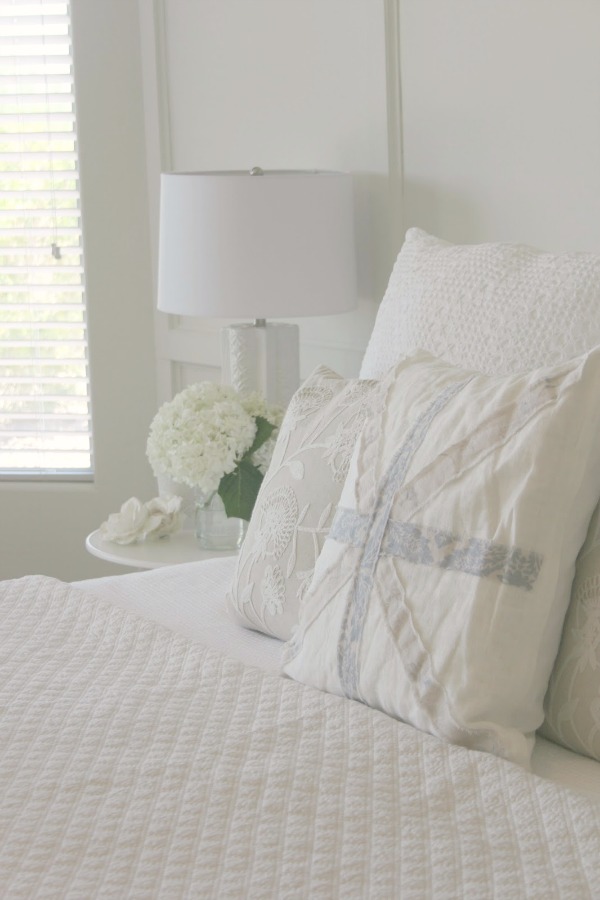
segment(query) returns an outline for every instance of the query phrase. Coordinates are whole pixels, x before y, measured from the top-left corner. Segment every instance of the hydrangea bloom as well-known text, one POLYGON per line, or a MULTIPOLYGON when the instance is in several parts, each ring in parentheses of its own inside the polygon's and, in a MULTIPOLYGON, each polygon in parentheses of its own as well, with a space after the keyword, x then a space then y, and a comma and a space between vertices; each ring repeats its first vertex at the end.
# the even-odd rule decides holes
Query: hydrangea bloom
POLYGON ((164 474, 179 482, 199 489, 207 495, 216 491, 223 476, 233 472, 237 464, 253 443, 256 433, 256 416, 263 415, 275 424, 271 411, 259 395, 240 397, 232 387, 203 381, 186 388, 159 409, 151 425, 147 446, 147 455, 155 475, 164 474))
MULTIPOLYGON (((282 422, 284 413, 282 408, 268 405, 263 397, 259 393, 255 392, 240 398, 244 408, 249 414, 255 418, 259 416, 265 419, 274 425, 278 429, 282 422)), ((274 450, 277 437, 277 431, 252 455, 252 461, 260 470, 265 475, 274 450)))

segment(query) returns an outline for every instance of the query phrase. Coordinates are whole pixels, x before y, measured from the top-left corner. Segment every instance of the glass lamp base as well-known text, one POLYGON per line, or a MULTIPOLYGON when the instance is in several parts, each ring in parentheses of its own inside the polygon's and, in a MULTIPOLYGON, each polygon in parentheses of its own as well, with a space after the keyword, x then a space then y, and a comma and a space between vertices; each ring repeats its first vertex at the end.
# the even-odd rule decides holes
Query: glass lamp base
POLYGON ((257 319, 255 324, 244 323, 227 326, 222 331, 222 357, 223 383, 229 384, 242 393, 257 391, 263 395, 270 404, 286 407, 299 385, 299 329, 297 325, 267 322, 263 319, 257 319))

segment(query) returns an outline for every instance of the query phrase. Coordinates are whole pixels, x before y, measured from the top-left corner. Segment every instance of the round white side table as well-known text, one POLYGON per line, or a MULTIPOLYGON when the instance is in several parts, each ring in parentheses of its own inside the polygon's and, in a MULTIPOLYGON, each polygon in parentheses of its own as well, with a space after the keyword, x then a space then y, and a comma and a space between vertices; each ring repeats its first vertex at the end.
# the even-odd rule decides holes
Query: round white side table
POLYGON ((122 545, 106 541, 102 538, 99 528, 87 536, 85 544, 88 552, 101 559, 121 565, 143 569, 150 569, 177 564, 235 555, 235 551, 204 551, 200 549, 195 533, 191 530, 184 530, 156 541, 143 542, 138 544, 122 545))

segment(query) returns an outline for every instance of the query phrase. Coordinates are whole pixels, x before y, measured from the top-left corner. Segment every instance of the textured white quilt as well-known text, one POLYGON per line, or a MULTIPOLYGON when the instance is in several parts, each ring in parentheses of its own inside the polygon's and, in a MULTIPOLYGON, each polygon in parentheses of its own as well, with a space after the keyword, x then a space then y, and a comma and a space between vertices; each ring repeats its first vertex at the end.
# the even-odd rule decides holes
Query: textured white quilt
POLYGON ((86 898, 95 897, 336 898, 580 898, 600 896, 600 806, 492 756, 451 746, 362 706, 247 667, 60 582, 38 577, 0 584, 0 895, 12 898, 86 898))

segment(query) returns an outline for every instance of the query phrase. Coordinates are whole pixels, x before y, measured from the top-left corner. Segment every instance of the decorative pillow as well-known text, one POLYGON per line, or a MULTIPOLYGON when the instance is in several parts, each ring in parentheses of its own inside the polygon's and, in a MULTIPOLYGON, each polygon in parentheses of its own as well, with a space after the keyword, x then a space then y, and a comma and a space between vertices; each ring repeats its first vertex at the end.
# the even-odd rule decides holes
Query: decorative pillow
POLYGON ((600 256, 584 253, 551 254, 523 245, 492 243, 469 245, 454 245, 432 236, 417 228, 410 228, 395 265, 363 361, 360 375, 364 378, 379 378, 391 367, 416 349, 423 349, 456 364, 490 374, 509 374, 563 362, 588 351, 600 343, 600 256))
MULTIPOLYGON (((379 377, 392 366, 419 347, 454 363, 490 374, 510 374, 566 361, 600 344, 600 256, 586 253, 549 254, 527 246, 506 244, 453 245, 412 227, 398 257, 361 367, 361 377, 379 377)), ((592 664, 593 652, 599 653, 594 631, 598 607, 592 599, 600 581, 600 543, 591 534, 578 571, 564 640, 556 662, 556 677, 546 703, 548 726, 544 732, 577 752, 585 752, 600 759, 600 739, 598 732, 600 685, 600 664, 592 664), (566 686, 575 666, 578 674, 569 693, 566 686)))
POLYGON ((281 427, 269 469, 264 479, 240 554, 228 604, 234 619, 244 626, 287 640, 298 621, 298 606, 313 574, 314 566, 330 527, 341 492, 356 439, 369 411, 369 397, 377 383, 372 381, 346 380, 325 367, 318 367, 292 398, 281 427))
POLYGON ((553 671, 545 701, 546 719, 541 731, 545 736, 569 748, 600 761, 600 510, 600 506, 593 517, 585 544, 578 558, 571 603, 566 618, 559 653, 553 671))
POLYGON ((299 627, 284 653, 284 671, 291 677, 330 692, 355 698, 452 742, 492 752, 526 766, 529 762, 534 732, 543 720, 543 699, 557 650, 577 556, 600 491, 599 350, 560 366, 518 376, 490 377, 461 369, 421 352, 394 368, 370 398, 374 410, 360 435, 332 527, 301 608, 299 627))

